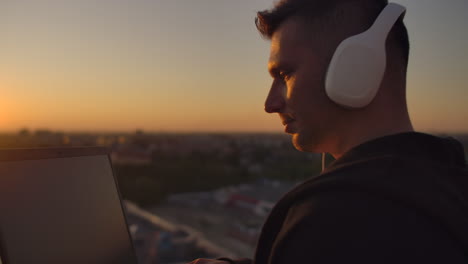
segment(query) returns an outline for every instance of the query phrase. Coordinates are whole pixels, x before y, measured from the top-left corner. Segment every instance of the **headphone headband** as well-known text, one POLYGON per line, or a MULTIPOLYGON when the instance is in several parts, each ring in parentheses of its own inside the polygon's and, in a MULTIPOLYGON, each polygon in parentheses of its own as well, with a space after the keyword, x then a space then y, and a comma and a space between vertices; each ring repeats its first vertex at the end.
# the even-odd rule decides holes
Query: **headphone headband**
POLYGON ((374 23, 369 30, 371 32, 381 38, 385 40, 390 31, 398 19, 406 10, 404 6, 394 3, 389 3, 382 11, 377 18, 374 23))

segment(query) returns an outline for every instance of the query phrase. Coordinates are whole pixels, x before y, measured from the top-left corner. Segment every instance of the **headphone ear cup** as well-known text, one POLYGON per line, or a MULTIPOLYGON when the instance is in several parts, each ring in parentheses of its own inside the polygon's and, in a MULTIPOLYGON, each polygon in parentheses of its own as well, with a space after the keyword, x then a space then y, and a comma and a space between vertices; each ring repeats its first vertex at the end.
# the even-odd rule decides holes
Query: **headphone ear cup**
POLYGON ((366 31, 362 33, 348 38, 341 42, 334 54, 329 65, 325 81, 325 89, 328 96, 331 100, 344 107, 357 108, 361 108, 370 104, 376 95, 380 87, 386 68, 386 54, 385 45, 388 34, 397 20, 406 10, 403 6, 393 3, 389 3, 381 12, 372 26, 366 31))
POLYGON ((329 98, 336 103, 342 106, 352 108, 361 108, 367 106, 375 97, 379 89, 386 67, 386 58, 385 49, 368 45, 363 39, 366 35, 358 35, 347 39, 340 44, 334 54, 331 61, 327 72, 325 84, 326 92, 329 98))

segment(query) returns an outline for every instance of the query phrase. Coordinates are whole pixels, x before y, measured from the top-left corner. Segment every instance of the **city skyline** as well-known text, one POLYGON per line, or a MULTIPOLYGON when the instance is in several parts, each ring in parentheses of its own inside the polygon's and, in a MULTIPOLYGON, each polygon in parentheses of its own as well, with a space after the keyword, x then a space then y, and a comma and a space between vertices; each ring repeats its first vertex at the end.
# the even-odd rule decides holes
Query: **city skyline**
MULTIPOLYGON (((271 81, 266 68, 269 51, 269 42, 261 38, 254 26, 255 12, 272 7, 272 0, 239 1, 219 0, 188 1, 184 0, 136 1, 124 0, 84 1, 58 0, 7 0, 0 3, 0 30, 3 36, 0 45, 0 132, 14 132, 26 127, 31 130, 48 129, 55 131, 112 132, 130 132, 139 129, 150 132, 281 132, 283 128, 277 115, 266 114, 262 109, 271 81)), ((468 20, 464 14, 468 9, 468 3, 463 0, 452 0, 450 4, 434 0, 428 1, 400 0, 395 2, 405 5, 408 10, 404 19, 409 31, 411 46, 407 88, 410 115, 416 130, 443 133, 468 133, 468 107, 465 102, 468 94, 466 90, 468 62, 468 34, 465 29, 468 25, 468 20)))

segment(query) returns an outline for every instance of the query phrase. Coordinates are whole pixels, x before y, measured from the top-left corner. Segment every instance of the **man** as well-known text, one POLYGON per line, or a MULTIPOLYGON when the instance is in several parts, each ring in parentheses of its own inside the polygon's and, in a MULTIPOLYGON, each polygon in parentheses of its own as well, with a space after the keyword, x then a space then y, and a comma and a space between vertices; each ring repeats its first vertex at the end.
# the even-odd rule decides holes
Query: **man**
POLYGON ((367 31, 387 4, 387 0, 285 0, 277 3, 274 9, 258 13, 256 24, 260 32, 271 41, 271 51, 268 68, 274 79, 265 104, 266 113, 278 113, 287 133, 291 134, 294 146, 301 151, 330 153, 337 159, 321 174, 306 181, 284 196, 277 204, 266 221, 259 239, 254 259, 231 260, 227 259, 212 260, 200 259, 193 262, 198 264, 247 263, 264 264, 317 263, 468 263, 468 173, 463 148, 457 141, 414 132, 407 110, 405 93, 409 46, 407 32, 401 17, 393 26, 386 40, 387 61, 384 74, 376 95, 368 105, 360 108, 344 107, 330 99, 325 88, 328 68, 336 49, 345 38, 367 31))

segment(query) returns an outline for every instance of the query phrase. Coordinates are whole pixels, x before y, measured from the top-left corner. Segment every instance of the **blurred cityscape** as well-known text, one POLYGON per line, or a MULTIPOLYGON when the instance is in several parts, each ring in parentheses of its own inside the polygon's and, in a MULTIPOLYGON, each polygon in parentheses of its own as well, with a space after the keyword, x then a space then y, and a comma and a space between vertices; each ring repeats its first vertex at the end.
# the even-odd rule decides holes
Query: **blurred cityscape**
MULTIPOLYGON (((237 257, 252 257, 257 239, 263 222, 277 200, 289 190, 302 181, 319 173, 321 166, 320 155, 300 152, 292 148, 289 135, 261 133, 188 133, 184 134, 170 133, 148 133, 138 130, 133 133, 64 133, 45 130, 31 131, 23 129, 15 133, 0 134, 0 148, 62 147, 81 146, 105 146, 110 149, 112 162, 127 213, 127 220, 140 264, 166 264, 185 263, 196 258, 237 257)), ((468 135, 452 135, 460 140, 468 150, 468 135)))

